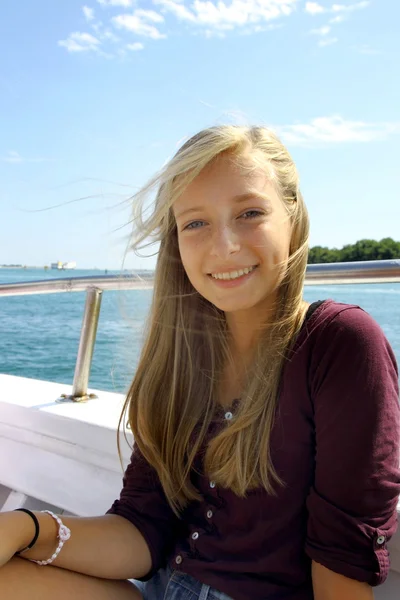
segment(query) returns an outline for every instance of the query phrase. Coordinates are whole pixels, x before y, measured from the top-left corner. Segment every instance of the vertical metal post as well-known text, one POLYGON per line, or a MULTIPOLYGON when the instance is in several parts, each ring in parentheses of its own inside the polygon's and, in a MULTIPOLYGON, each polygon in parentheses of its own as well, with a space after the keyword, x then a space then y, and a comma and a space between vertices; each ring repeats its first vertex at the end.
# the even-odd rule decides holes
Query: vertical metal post
POLYGON ((101 305, 102 294, 102 290, 95 288, 88 288, 87 293, 78 352, 73 383, 72 395, 69 399, 77 402, 87 400, 89 397, 87 393, 88 389, 88 384, 94 348, 101 305))

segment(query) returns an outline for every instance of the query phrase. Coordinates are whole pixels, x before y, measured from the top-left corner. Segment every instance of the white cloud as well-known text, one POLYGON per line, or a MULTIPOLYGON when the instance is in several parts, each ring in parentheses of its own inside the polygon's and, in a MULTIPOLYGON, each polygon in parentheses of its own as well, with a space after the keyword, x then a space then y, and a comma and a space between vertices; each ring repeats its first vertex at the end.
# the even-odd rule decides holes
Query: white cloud
POLYGON ((329 19, 329 24, 316 29, 311 30, 311 34, 324 38, 324 39, 319 40, 318 45, 322 47, 328 46, 334 44, 339 41, 337 37, 325 38, 331 31, 331 25, 337 25, 346 20, 348 14, 355 11, 367 8, 370 4, 370 0, 365 0, 350 4, 334 4, 329 8, 325 8, 317 2, 306 2, 305 9, 306 12, 313 16, 328 13, 335 15, 329 19))
MULTIPOLYGON (((103 8, 118 7, 128 8, 133 7, 131 11, 119 11, 115 14, 103 11, 103 22, 95 19, 95 10, 86 5, 82 6, 82 11, 89 24, 91 33, 72 32, 65 40, 58 41, 59 45, 74 53, 91 51, 105 57, 118 56, 118 51, 125 52, 126 46, 132 40, 126 39, 128 33, 155 40, 159 40, 167 37, 162 28, 166 17, 180 23, 189 24, 191 33, 213 37, 217 36, 223 38, 228 32, 235 31, 246 35, 268 31, 283 25, 283 19, 293 14, 300 4, 301 0, 154 0, 147 4, 147 8, 134 8, 138 0, 97 0, 97 4, 103 8), (110 31, 110 25, 122 32, 116 36, 110 31), (111 54, 104 52, 112 45, 111 54)), ((319 46, 331 45, 337 41, 336 37, 327 38, 332 26, 341 22, 353 11, 365 8, 370 5, 370 0, 353 0, 351 4, 338 3, 326 6, 327 0, 311 0, 304 3, 304 11, 312 16, 328 15, 329 23, 317 29, 313 29, 311 33, 319 37, 319 46)))
POLYGON ((113 33, 112 31, 108 30, 105 31, 105 32, 101 34, 101 37, 112 42, 116 43, 120 41, 120 38, 113 33))
POLYGON ((319 28, 311 30, 311 34, 323 37, 329 34, 331 30, 331 27, 329 26, 324 26, 319 28))
POLYGON ((305 11, 309 14, 313 16, 321 14, 330 13, 336 15, 329 20, 329 24, 338 24, 342 22, 346 19, 346 15, 357 10, 366 9, 370 4, 370 0, 365 0, 355 3, 346 5, 340 4, 333 4, 330 8, 326 8, 321 5, 317 2, 306 2, 305 11))
POLYGON ((332 12, 352 12, 356 10, 359 10, 367 8, 371 3, 369 0, 363 0, 365 1, 361 1, 354 4, 346 5, 339 4, 335 4, 331 7, 332 12))
POLYGON ((324 13, 327 10, 317 2, 306 2, 305 9, 305 10, 308 14, 315 15, 324 13))
POLYGON ((92 29, 93 30, 98 34, 100 33, 104 26, 102 21, 98 21, 94 23, 91 23, 91 25, 90 25, 92 29))
POLYGON ((90 34, 86 33, 76 32, 72 32, 66 40, 62 40, 58 41, 59 45, 66 48, 68 52, 74 52, 97 51, 101 42, 97 38, 90 34))
POLYGON ((154 0, 154 4, 161 5, 164 10, 173 14, 178 20, 185 21, 190 21, 195 22, 195 15, 183 4, 178 1, 172 0, 154 0))
POLYGON ((46 162, 52 159, 40 157, 36 158, 25 158, 21 156, 18 152, 14 150, 9 150, 5 157, 0 157, 0 161, 12 164, 17 164, 30 162, 31 163, 37 163, 46 162))
POLYGON ((93 20, 94 18, 94 10, 85 5, 85 6, 82 7, 82 10, 86 19, 88 22, 93 20))
POLYGON ((337 15, 337 16, 332 18, 329 22, 332 24, 338 24, 344 21, 345 20, 345 16, 343 14, 341 15, 337 15))
POLYGON ((103 6, 110 6, 123 7, 127 8, 133 5, 133 0, 97 0, 98 3, 103 6))
POLYGON ((282 28, 283 26, 282 24, 274 23, 269 23, 271 24, 263 25, 257 25, 240 30, 240 34, 245 35, 251 35, 255 33, 261 33, 269 31, 271 31, 282 28))
POLYGON ((144 45, 142 43, 136 42, 137 43, 127 44, 126 47, 127 49, 133 51, 139 51, 144 49, 144 45))
POLYGON ((335 116, 314 118, 310 123, 290 125, 276 128, 282 138, 286 143, 299 146, 310 147, 330 144, 353 143, 365 143, 384 140, 394 134, 400 134, 400 122, 383 122, 369 123, 361 121, 356 121, 346 120, 342 117, 337 115, 335 116))
POLYGON ((233 0, 229 4, 221 0, 217 3, 210 2, 212 0, 193 0, 190 10, 178 0, 154 0, 154 3, 160 5, 165 11, 171 13, 180 20, 190 22, 202 26, 219 30, 227 30, 242 26, 255 25, 259 23, 271 21, 280 17, 289 16, 294 10, 299 0, 233 0))
POLYGON ((137 9, 134 14, 140 18, 147 20, 149 20, 153 22, 160 23, 164 22, 164 17, 160 14, 152 10, 149 10, 137 9))
MULTIPOLYGON (((153 11, 136 10, 131 14, 123 14, 113 17, 112 21, 115 26, 120 29, 125 29, 134 33, 139 36, 148 37, 152 39, 161 39, 166 37, 166 35, 161 33, 156 27, 145 22, 147 20, 154 22, 154 15, 158 14, 153 11), (151 13, 151 15, 145 13, 151 13)), ((161 21, 156 22, 160 22, 164 20, 160 14, 161 21)))

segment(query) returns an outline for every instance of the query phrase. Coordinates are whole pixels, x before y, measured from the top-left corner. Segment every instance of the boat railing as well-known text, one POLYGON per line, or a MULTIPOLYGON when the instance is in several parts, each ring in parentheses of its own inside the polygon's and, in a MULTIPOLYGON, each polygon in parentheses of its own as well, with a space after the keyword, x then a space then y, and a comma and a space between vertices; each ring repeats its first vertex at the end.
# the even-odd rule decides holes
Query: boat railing
MULTIPOLYGON (((102 295, 104 291, 116 291, 146 289, 151 288, 153 284, 151 276, 145 276, 121 274, 117 275, 111 275, 62 278, 4 284, 0 284, 0 297, 73 292, 86 292, 86 299, 71 395, 64 395, 63 400, 76 402, 85 401, 96 396, 88 394, 88 386, 101 306, 102 295)), ((394 283, 400 282, 400 259, 359 262, 314 264, 307 267, 305 285, 310 286, 355 284, 394 283)))

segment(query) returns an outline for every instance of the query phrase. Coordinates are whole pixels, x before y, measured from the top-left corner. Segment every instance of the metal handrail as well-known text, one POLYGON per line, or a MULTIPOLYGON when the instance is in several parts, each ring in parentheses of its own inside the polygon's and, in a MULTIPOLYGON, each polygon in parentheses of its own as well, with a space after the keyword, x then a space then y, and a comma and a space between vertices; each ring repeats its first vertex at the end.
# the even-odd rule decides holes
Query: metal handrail
POLYGON ((0 284, 0 296, 11 296, 60 293, 69 292, 84 292, 91 288, 95 288, 104 291, 139 289, 144 289, 152 287, 153 280, 152 277, 140 277, 136 275, 104 275, 102 276, 93 276, 62 278, 58 278, 5 284, 0 284))
POLYGON ((360 262, 327 263, 323 264, 308 265, 306 275, 305 285, 331 285, 352 284, 391 283, 400 282, 400 257, 399 259, 379 260, 360 262))
MULTIPOLYGON (((87 398, 88 385, 93 355, 101 306, 102 294, 102 290, 92 287, 87 292, 80 339, 74 376, 72 392, 72 399, 76 401, 77 397, 82 400, 87 398)), ((64 395, 64 399, 69 397, 64 395)))
MULTIPOLYGON (((0 296, 12 296, 86 291, 91 288, 96 288, 103 291, 120 290, 147 289, 153 286, 153 276, 120 275, 112 275, 60 278, 5 284, 0 284, 0 296)), ((358 283, 391 283, 400 281, 400 259, 339 263, 326 263, 307 265, 305 285, 324 285, 358 283)))
MULTIPOLYGON (((71 395, 62 395, 61 399, 79 402, 95 397, 92 393, 89 397, 87 391, 101 305, 102 292, 108 290, 121 290, 148 289, 154 286, 152 276, 124 275, 109 275, 63 278, 6 284, 0 284, 0 296, 14 296, 86 291, 87 296, 84 312, 77 358, 71 395)), ((352 284, 393 283, 400 282, 400 259, 344 263, 333 263, 308 265, 306 273, 305 285, 333 285, 352 284)))

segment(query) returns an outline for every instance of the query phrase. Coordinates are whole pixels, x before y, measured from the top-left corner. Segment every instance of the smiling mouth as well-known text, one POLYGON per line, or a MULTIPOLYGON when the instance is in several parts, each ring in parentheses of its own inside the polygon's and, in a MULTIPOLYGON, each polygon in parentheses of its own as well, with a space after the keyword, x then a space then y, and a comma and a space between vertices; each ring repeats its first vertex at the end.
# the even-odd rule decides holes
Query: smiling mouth
POLYGON ((214 273, 210 273, 209 276, 214 279, 223 280, 232 280, 237 279, 254 271, 259 265, 254 265, 254 266, 243 268, 245 269, 236 270, 228 272, 214 273))

